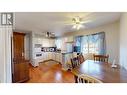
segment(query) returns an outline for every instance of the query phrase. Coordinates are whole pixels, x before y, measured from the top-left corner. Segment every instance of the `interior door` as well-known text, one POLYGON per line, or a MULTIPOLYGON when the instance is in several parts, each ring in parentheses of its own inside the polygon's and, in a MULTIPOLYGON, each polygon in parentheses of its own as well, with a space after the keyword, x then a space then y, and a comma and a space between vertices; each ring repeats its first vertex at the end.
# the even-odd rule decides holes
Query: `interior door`
POLYGON ((23 33, 13 32, 13 68, 12 68, 13 70, 12 74, 13 82, 15 83, 16 82, 20 82, 25 80, 26 78, 27 80, 28 73, 25 71, 29 71, 28 70, 27 66, 28 67, 27 65, 29 64, 26 64, 24 54, 24 47, 25 49, 24 44, 24 38, 25 34, 23 33))
POLYGON ((14 32, 13 35, 13 47, 14 51, 13 49, 14 53, 14 59, 17 59, 15 60, 20 59, 25 59, 24 56, 24 38, 25 34, 21 33, 14 32))

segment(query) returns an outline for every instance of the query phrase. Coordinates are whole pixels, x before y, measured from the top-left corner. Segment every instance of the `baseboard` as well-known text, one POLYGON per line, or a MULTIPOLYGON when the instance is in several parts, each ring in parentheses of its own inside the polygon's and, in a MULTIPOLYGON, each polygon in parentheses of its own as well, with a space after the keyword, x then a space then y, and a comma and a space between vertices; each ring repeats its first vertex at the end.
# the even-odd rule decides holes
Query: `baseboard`
POLYGON ((47 59, 49 60, 45 60, 41 62, 38 63, 41 63, 50 61, 54 61, 60 64, 61 64, 61 62, 51 59, 47 59))

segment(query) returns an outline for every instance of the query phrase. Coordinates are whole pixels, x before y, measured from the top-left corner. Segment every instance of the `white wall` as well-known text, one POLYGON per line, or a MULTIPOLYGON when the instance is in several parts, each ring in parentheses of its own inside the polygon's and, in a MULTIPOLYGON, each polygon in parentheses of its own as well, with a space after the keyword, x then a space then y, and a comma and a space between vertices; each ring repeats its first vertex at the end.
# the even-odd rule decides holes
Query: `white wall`
MULTIPOLYGON (((1 23, 0 24, 0 82, 5 83, 11 83, 12 82, 12 78, 11 63, 11 42, 12 30, 12 26, 9 26, 5 25, 7 26, 2 26, 1 23)), ((0 22, 1 22, 1 16, 0 18, 0 22)))
POLYGON ((29 60, 30 58, 30 35, 31 34, 27 33, 24 38, 24 48, 25 46, 24 51, 25 49, 24 53, 25 51, 25 59, 29 60))
POLYGON ((127 13, 123 13, 121 16, 120 23, 120 64, 127 69, 127 13))
POLYGON ((81 35, 86 35, 95 33, 104 31, 106 35, 106 46, 107 54, 109 54, 110 58, 109 57, 109 62, 113 62, 114 58, 115 58, 117 63, 119 63, 119 21, 116 21, 116 22, 101 26, 97 27, 98 28, 88 29, 83 31, 79 31, 71 32, 67 34, 63 35, 65 36, 69 36, 72 35, 76 36, 81 35))
POLYGON ((11 65, 11 39, 12 27, 4 26, 0 26, 0 82, 4 83, 8 82, 12 82, 12 78, 11 65))

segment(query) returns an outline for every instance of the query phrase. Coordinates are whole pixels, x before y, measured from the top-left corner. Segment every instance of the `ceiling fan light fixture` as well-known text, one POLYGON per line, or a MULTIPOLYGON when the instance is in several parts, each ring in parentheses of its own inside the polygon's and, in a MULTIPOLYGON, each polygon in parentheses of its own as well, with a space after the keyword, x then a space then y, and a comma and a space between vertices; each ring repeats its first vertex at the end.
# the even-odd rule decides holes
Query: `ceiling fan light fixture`
POLYGON ((83 27, 82 23, 81 22, 81 18, 78 16, 75 17, 71 20, 75 23, 74 24, 72 28, 79 30, 82 26, 83 27))
POLYGON ((76 24, 80 24, 81 20, 82 19, 78 16, 75 17, 71 20, 76 24))
POLYGON ((80 23, 77 27, 77 30, 79 30, 82 26, 80 23))
POLYGON ((77 26, 75 25, 74 24, 72 28, 76 29, 77 26))

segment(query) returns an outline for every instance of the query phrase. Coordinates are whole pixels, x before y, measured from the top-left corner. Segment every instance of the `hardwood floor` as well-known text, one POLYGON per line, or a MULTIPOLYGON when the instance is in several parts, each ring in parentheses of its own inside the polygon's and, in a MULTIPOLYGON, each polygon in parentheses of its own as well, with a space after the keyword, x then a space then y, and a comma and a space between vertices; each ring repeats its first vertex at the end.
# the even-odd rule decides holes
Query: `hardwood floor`
POLYGON ((30 71, 30 80, 25 83, 75 83, 74 76, 70 71, 63 71, 62 69, 62 65, 60 64, 58 64, 54 61, 49 61, 41 63, 40 62, 40 66, 38 67, 34 67, 30 66, 29 73, 30 71))

